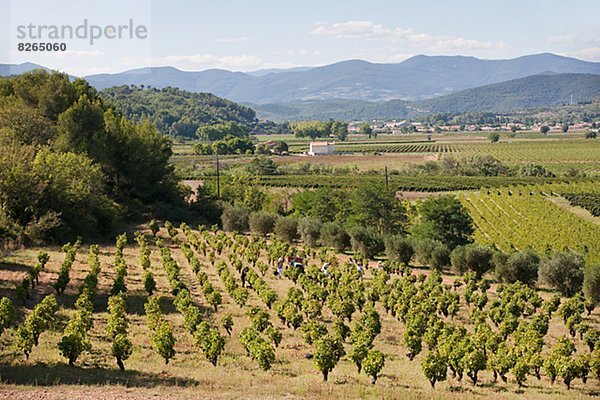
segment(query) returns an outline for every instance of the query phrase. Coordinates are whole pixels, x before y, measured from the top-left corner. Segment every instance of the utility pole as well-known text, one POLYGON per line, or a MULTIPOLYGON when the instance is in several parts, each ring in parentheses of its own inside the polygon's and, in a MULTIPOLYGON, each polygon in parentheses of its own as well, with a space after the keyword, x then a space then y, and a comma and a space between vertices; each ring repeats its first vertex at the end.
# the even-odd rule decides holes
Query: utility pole
POLYGON ((385 179, 386 191, 390 190, 389 189, 389 184, 388 173, 388 169, 387 164, 384 169, 385 173, 385 179))
POLYGON ((219 155, 217 151, 216 156, 216 163, 217 181, 217 196, 220 200, 220 172, 219 159, 219 155))

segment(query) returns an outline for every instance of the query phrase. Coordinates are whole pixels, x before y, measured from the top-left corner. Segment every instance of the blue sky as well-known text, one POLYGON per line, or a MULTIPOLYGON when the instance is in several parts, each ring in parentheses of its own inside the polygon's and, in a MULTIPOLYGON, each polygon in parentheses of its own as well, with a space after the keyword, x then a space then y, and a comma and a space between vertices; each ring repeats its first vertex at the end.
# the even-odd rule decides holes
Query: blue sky
POLYGON ((172 0, 106 0, 100 1, 78 0, 0 0, 0 62, 17 63, 31 61, 79 75, 104 72, 116 72, 137 67, 170 65, 187 70, 218 68, 240 71, 250 71, 259 69, 322 65, 348 59, 362 59, 375 62, 398 62, 417 54, 442 55, 467 55, 491 59, 509 58, 532 53, 551 52, 593 61, 600 61, 600 0, 522 0, 518 1, 430 0, 411 1, 389 0, 306 0, 302 1, 268 0, 255 1, 227 0, 210 1, 172 0), (65 40, 69 50, 64 53, 27 53, 17 51, 16 27, 23 24, 50 25, 81 24, 84 18, 100 27, 124 23, 130 19, 149 28, 149 36, 143 40, 122 39, 118 40, 99 39, 93 46, 87 40, 75 39, 65 40))

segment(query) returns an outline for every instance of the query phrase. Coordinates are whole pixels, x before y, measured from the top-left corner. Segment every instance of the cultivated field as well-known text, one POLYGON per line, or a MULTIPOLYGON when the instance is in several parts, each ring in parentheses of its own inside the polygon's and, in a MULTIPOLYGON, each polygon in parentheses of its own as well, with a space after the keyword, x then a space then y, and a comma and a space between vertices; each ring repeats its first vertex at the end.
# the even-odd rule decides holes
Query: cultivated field
MULTIPOLYGON (((425 343, 414 359, 409 362, 406 338, 411 306, 417 310, 429 301, 417 300, 426 293, 441 293, 457 299, 455 314, 436 313, 439 321, 473 330, 477 299, 486 294, 490 300, 481 307, 487 313, 493 308, 499 287, 494 282, 489 289, 475 287, 463 278, 444 274, 443 285, 434 280, 413 280, 394 272, 388 276, 376 271, 374 263, 369 264, 363 281, 353 267, 344 264, 349 256, 322 249, 308 249, 306 264, 321 266, 323 259, 334 260, 331 272, 342 284, 333 287, 317 268, 307 270, 307 280, 297 280, 289 273, 281 280, 275 276, 272 260, 293 250, 282 243, 263 239, 187 230, 185 235, 180 229, 174 241, 161 229, 162 250, 156 247, 148 229, 144 231, 151 252, 148 270, 154 275, 164 319, 171 325, 176 342, 174 356, 167 365, 151 346, 149 320, 144 307, 149 298, 142 282, 144 271, 140 250, 131 237, 124 251, 126 271, 128 334, 133 344, 132 356, 124 362, 126 371, 120 372, 111 353, 111 337, 107 333, 107 303, 117 278, 115 246, 101 246, 99 256, 101 270, 93 303, 93 326, 89 332, 91 350, 82 354, 71 368, 57 347, 68 320, 76 315, 75 302, 90 270, 87 248, 81 247, 70 270, 70 280, 64 293, 56 296, 59 307, 53 323, 41 335, 28 360, 15 349, 17 327, 46 294, 51 294, 65 256, 58 248, 47 249, 50 259, 25 304, 17 309, 17 321, 0 336, 1 366, 0 398, 90 398, 129 399, 154 398, 357 398, 361 397, 462 399, 468 397, 505 399, 592 398, 600 394, 600 381, 591 376, 585 385, 579 378, 573 381, 571 390, 567 391, 560 378, 552 385, 544 372, 539 380, 530 374, 520 388, 509 371, 506 382, 494 381, 491 370, 480 371, 476 386, 466 375, 460 382, 448 372, 448 380, 440 382, 432 389, 420 367, 429 350, 425 343), (333 306, 332 300, 325 301, 321 312, 317 304, 302 303, 299 307, 303 320, 295 330, 291 314, 280 307, 282 301, 290 301, 294 289, 307 299, 318 295, 321 286, 329 294, 351 292, 349 303, 364 304, 362 312, 356 309, 344 323, 357 332, 372 299, 381 318, 381 331, 374 336, 373 347, 385 354, 385 363, 374 386, 364 372, 359 374, 353 362, 345 355, 325 382, 314 364, 315 347, 307 342, 303 327, 313 320, 322 322, 331 333, 336 317, 345 314, 333 306), (265 312, 272 327, 282 333, 281 343, 275 348, 275 358, 269 370, 261 369, 254 354, 250 358, 239 339, 244 329, 255 324, 248 315, 253 306, 265 312), (191 307, 198 309, 204 321, 226 339, 216 367, 209 362, 186 325, 185 315, 191 307), (386 312, 389 296, 386 287, 407 294, 408 314, 386 312), (241 266, 250 266, 253 288, 241 289, 240 270, 241 266), (190 292, 191 305, 181 306, 173 293, 185 287, 190 292), (220 323, 226 314, 232 315, 233 328, 229 336, 220 323), (215 312, 207 286, 223 297, 215 312), (271 304, 264 292, 273 291, 278 299, 271 304), (238 294, 245 291, 249 295, 245 302, 238 294), (468 291, 472 304, 465 303, 468 291), (267 266, 263 277, 261 265, 267 266)), ((36 261, 39 249, 28 249, 8 256, 0 266, 0 294, 16 300, 14 288, 36 261)), ((542 353, 545 357, 560 336, 571 337, 558 312, 553 312, 542 353)), ((592 314, 582 316, 591 328, 600 328, 600 313, 597 308, 592 314)), ((587 351, 584 343, 577 335, 573 340, 580 355, 587 351)), ((430 270, 416 266, 409 274, 430 276, 430 270)), ((535 311, 519 313, 519 321, 530 321, 535 311)), ((553 293, 540 291, 542 299, 549 301, 553 293)), ((353 348, 349 337, 344 345, 347 354, 353 348)), ((492 331, 500 330, 488 319, 492 331)))

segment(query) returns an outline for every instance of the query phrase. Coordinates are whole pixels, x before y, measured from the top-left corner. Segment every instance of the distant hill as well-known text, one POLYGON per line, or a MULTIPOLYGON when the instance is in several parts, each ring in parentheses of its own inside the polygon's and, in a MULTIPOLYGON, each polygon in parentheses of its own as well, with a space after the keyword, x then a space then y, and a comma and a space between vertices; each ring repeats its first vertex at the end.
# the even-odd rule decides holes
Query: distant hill
POLYGON ((0 76, 4 76, 19 75, 32 70, 40 68, 49 71, 49 69, 45 67, 32 63, 23 63, 21 64, 0 64, 0 76))
POLYGON ((142 88, 134 86, 120 86, 101 90, 100 95, 111 103, 128 118, 138 122, 144 119, 148 119, 155 124, 160 131, 173 136, 194 137, 199 126, 231 121, 251 126, 255 121, 255 113, 252 109, 208 93, 194 93, 171 87, 162 89, 150 88, 142 88))
POLYGON ((498 112, 506 112, 531 108, 552 106, 570 103, 572 98, 573 102, 584 102, 600 98, 600 75, 582 74, 548 74, 537 75, 471 89, 427 100, 409 102, 398 100, 383 102, 370 102, 355 100, 322 100, 260 105, 251 105, 256 111, 259 118, 268 118, 275 121, 288 120, 333 119, 354 120, 385 119, 400 119, 433 113, 498 112))
POLYGON ((246 104, 255 110, 259 119, 266 119, 278 122, 286 121, 305 120, 327 120, 331 119, 344 121, 359 120, 382 119, 404 118, 409 115, 413 114, 410 108, 411 103, 401 100, 392 100, 384 102, 371 102, 359 100, 335 99, 330 100, 318 100, 258 105, 259 104, 246 104))
POLYGON ((504 112, 530 108, 567 104, 571 102, 579 102, 600 99, 600 75, 582 74, 553 74, 549 75, 538 75, 462 91, 454 94, 419 102, 418 107, 422 113, 442 112, 449 113, 460 113, 476 111, 489 112, 504 112))
POLYGON ((197 72, 182 71, 172 67, 143 68, 116 74, 93 75, 85 77, 91 84, 100 89, 128 84, 151 86, 159 88, 170 86, 194 92, 209 92, 233 101, 259 104, 338 99, 373 101, 384 101, 393 99, 408 100, 421 100, 453 93, 463 90, 544 73, 567 73, 600 74, 600 64, 552 54, 537 54, 506 60, 486 60, 461 56, 416 56, 402 62, 393 64, 379 64, 358 60, 351 60, 320 67, 283 70, 271 70, 248 73, 234 72, 215 69, 197 72))

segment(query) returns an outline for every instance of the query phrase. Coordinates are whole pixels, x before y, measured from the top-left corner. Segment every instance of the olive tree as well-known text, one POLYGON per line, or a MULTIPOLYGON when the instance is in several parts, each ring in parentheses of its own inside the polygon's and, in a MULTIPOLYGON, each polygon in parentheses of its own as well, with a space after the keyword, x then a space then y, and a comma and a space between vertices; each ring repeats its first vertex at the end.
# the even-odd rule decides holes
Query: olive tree
POLYGON ((582 256, 574 252, 569 251, 565 252, 557 252, 550 255, 542 260, 539 271, 539 276, 542 281, 548 285, 556 289, 564 295, 570 297, 581 290, 584 278, 584 261, 582 256))

